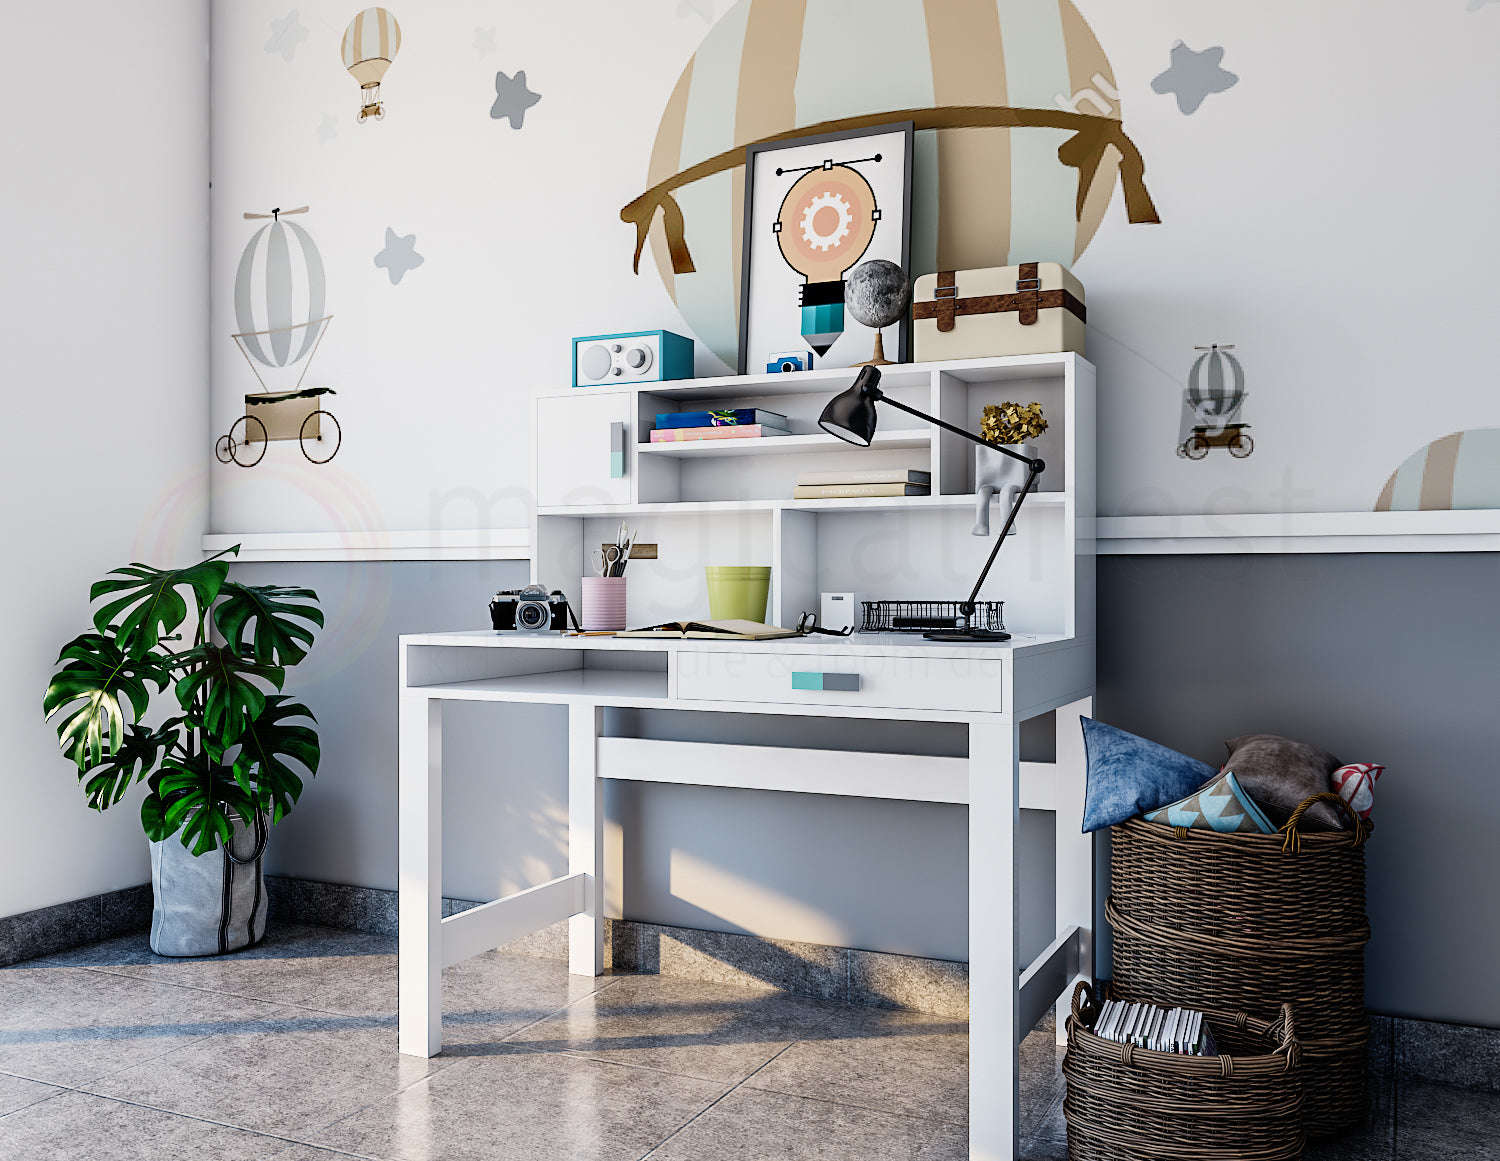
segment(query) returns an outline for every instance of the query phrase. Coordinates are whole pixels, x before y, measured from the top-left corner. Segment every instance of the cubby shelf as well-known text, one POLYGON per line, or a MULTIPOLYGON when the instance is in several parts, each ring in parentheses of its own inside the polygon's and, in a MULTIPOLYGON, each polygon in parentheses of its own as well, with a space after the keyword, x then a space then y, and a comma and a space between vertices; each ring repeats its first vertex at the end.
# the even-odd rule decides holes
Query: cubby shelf
MULTIPOLYGON (((864 598, 955 600, 966 596, 993 543, 991 535, 973 533, 977 481, 976 448, 961 436, 920 423, 893 407, 880 408, 880 426, 870 449, 859 449, 817 429, 817 420, 828 399, 850 386, 853 368, 550 391, 536 399, 536 496, 534 579, 576 598, 591 555, 625 521, 643 542, 658 545, 659 557, 630 566, 629 619, 641 623, 704 615, 707 610, 703 565, 767 565, 772 570, 766 620, 791 625, 802 612, 818 609, 821 592, 857 592, 864 598), (783 413, 795 435, 769 437, 649 442, 658 415, 708 407, 754 407, 783 413), (873 469, 925 471, 930 474, 932 496, 793 498, 796 481, 810 472, 863 472, 873 469)), ((1015 632, 1090 636, 1093 622, 1094 369, 1076 354, 1059 354, 886 366, 880 383, 888 398, 968 431, 978 430, 985 405, 1011 400, 1040 402, 1050 425, 1035 446, 1047 467, 982 595, 1007 602, 1006 623, 1015 632)), ((989 509, 993 533, 1004 519, 1005 503, 996 500, 989 509)))
MULTIPOLYGON (((861 497, 802 500, 789 498, 756 500, 692 501, 634 504, 563 506, 539 508, 538 515, 582 517, 622 515, 698 515, 771 512, 778 510, 824 512, 877 512, 903 510, 968 509, 975 505, 977 496, 968 495, 893 497, 861 497)), ((1066 503, 1067 494, 1060 492, 1037 492, 1028 497, 1026 511, 1054 508, 1059 509, 1066 503)))
MULTIPOLYGON (((707 439, 639 444, 640 455, 673 456, 693 458, 720 458, 751 455, 766 456, 849 449, 851 445, 834 436, 823 433, 812 433, 769 437, 707 439)), ((876 431, 871 447, 878 449, 930 449, 933 438, 932 431, 896 430, 876 431)))

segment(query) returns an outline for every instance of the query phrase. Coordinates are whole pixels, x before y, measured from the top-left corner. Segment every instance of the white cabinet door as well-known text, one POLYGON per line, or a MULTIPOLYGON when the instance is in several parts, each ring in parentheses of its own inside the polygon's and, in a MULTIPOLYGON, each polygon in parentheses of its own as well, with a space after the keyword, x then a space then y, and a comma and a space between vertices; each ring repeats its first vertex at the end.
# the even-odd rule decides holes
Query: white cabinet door
POLYGON ((540 398, 537 405, 537 476, 538 504, 544 507, 582 505, 628 504, 632 501, 629 475, 632 438, 631 394, 589 395, 582 388, 577 396, 540 398))

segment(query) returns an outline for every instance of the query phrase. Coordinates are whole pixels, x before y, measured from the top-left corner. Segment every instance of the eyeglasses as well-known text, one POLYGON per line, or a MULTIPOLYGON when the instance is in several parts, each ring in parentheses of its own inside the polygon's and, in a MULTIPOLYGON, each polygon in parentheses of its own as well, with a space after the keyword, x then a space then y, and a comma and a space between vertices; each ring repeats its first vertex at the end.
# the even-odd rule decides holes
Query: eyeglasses
POLYGON ((853 631, 853 625, 840 629, 832 629, 821 627, 817 624, 818 613, 812 612, 803 612, 799 616, 796 626, 796 630, 799 635, 819 634, 843 637, 851 635, 853 631))

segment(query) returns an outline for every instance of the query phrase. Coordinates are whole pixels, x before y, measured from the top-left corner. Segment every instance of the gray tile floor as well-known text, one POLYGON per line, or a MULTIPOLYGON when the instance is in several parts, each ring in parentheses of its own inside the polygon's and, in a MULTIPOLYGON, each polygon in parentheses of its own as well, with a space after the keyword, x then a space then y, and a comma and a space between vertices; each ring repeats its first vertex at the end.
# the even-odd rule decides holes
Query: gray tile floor
MULTIPOLYGON (((965 1024, 947 1018, 823 1003, 779 993, 654 976, 570 977, 560 963, 491 954, 446 972, 447 1050, 432 1062, 402 1058, 395 1051, 395 959, 392 939, 327 929, 285 927, 256 950, 223 959, 159 960, 136 935, 0 970, 0 1158, 10 1161, 214 1158, 218 1161, 313 1161, 348 1156, 409 1161, 742 1161, 856 1158, 860 1161, 935 1161, 965 1156, 967 1034, 965 1024)), ((1328 1159, 1495 1158, 1500 1098, 1424 1085, 1377 1091, 1366 1132, 1311 1154, 1328 1159)), ((1025 1157, 1065 1158, 1059 1053, 1044 1030, 1023 1045, 1025 1157)))

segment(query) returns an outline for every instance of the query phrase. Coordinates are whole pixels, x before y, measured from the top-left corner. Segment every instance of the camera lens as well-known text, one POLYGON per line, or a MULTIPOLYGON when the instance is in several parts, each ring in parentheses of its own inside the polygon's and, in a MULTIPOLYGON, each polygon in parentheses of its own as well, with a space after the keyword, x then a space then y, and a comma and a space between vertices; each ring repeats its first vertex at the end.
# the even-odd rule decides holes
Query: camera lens
POLYGON ((522 603, 517 606, 516 620, 518 627, 529 629, 536 629, 545 627, 549 620, 548 611, 545 606, 532 603, 522 603))

